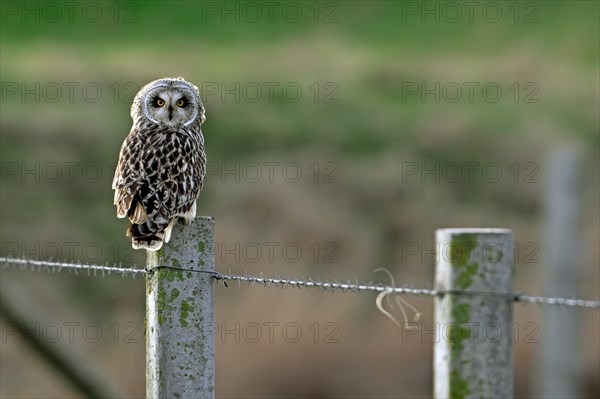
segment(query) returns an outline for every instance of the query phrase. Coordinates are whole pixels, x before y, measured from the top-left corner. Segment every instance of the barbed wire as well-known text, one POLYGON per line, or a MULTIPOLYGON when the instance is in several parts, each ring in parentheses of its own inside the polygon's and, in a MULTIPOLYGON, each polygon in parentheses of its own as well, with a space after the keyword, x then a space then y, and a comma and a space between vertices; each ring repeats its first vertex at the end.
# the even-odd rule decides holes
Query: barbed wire
POLYGON ((399 287, 371 282, 367 283, 362 283, 357 280, 349 280, 345 282, 311 279, 313 278, 292 279, 276 277, 253 276, 246 272, 244 275, 224 274, 218 272, 187 269, 161 265, 150 270, 141 268, 103 265, 45 261, 26 259, 0 257, 0 269, 7 269, 47 271, 53 273, 59 273, 64 269, 78 273, 87 270, 88 276, 97 276, 100 271, 102 276, 120 273, 122 277, 129 275, 135 278, 139 274, 152 274, 156 268, 164 268, 211 274, 216 281, 222 281, 226 286, 228 282, 238 282, 239 287, 243 283, 253 287, 258 285, 266 288, 277 287, 284 289, 288 287, 297 288, 318 288, 324 291, 338 291, 345 292, 410 295, 419 296, 440 297, 447 295, 484 296, 502 298, 521 303, 529 303, 591 309, 600 309, 600 301, 569 298, 534 296, 519 292, 499 292, 477 291, 421 289, 399 287))
POLYGON ((251 286, 260 285, 267 288, 275 286, 283 289, 289 286, 295 288, 319 288, 325 291, 359 292, 370 293, 375 293, 388 292, 392 294, 405 294, 425 296, 440 296, 443 291, 424 289, 419 289, 389 286, 372 282, 366 283, 362 283, 357 280, 347 280, 346 282, 330 281, 326 280, 324 281, 312 279, 288 279, 277 277, 271 278, 261 276, 253 276, 246 273, 245 275, 224 274, 220 274, 215 278, 218 280, 238 282, 238 287, 244 282, 251 286))
POLYGON ((88 276, 97 276, 99 271, 103 277, 115 273, 121 273, 122 277, 129 275, 135 278, 137 274, 144 274, 148 273, 145 269, 131 268, 114 265, 113 266, 105 265, 83 264, 49 261, 34 260, 30 259, 0 257, 0 268, 5 269, 9 267, 20 270, 28 270, 47 271, 53 273, 59 273, 64 269, 73 272, 77 275, 79 272, 86 271, 88 276))
POLYGON ((593 309, 600 309, 600 301, 566 298, 533 296, 518 292, 498 292, 476 291, 450 290, 441 290, 419 289, 400 287, 388 286, 381 284, 366 283, 353 282, 350 280, 344 283, 304 279, 300 280, 276 278, 268 278, 261 276, 252 276, 247 274, 243 276, 230 274, 226 275, 221 274, 215 278, 219 280, 230 281, 247 282, 250 286, 259 284, 265 287, 278 286, 283 288, 290 286, 297 288, 320 288, 326 291, 332 291, 339 290, 343 292, 349 291, 354 292, 377 293, 386 292, 392 294, 402 294, 437 297, 448 295, 483 296, 503 298, 511 299, 515 302, 544 304, 549 305, 555 305, 593 309))

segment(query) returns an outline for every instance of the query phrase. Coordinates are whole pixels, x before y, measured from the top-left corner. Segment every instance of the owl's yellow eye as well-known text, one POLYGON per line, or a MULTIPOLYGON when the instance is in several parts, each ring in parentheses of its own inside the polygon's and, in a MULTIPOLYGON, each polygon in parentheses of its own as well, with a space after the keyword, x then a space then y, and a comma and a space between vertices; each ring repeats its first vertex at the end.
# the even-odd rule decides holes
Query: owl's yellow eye
POLYGON ((162 99, 160 98, 156 100, 156 105, 159 107, 161 107, 165 105, 165 101, 162 99))
POLYGON ((177 101, 176 104, 177 106, 182 107, 185 105, 185 101, 182 99, 181 99, 177 101))

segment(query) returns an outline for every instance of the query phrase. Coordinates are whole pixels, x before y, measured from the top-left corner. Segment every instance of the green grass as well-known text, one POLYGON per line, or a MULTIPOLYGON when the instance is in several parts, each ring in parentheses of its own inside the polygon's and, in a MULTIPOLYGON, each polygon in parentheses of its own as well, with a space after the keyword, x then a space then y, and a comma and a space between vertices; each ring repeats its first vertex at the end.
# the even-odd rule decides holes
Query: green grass
MULTIPOLYGON (((343 1, 321 3, 305 2, 279 3, 271 9, 264 3, 257 3, 260 15, 255 13, 256 7, 239 2, 154 1, 146 2, 125 2, 116 7, 116 2, 104 1, 92 6, 77 5, 70 16, 67 6, 60 7, 61 16, 57 18, 53 7, 37 4, 38 15, 29 13, 21 14, 25 5, 17 5, 17 9, 6 13, 2 26, 2 34, 5 41, 22 42, 41 38, 66 42, 90 44, 112 43, 137 45, 141 42, 168 46, 175 41, 207 42, 227 45, 241 41, 252 43, 283 42, 308 33, 338 34, 354 43, 388 48, 407 47, 422 51, 451 48, 496 51, 498 46, 511 45, 515 39, 527 38, 549 43, 567 36, 584 38, 599 27, 593 17, 598 15, 598 3, 594 1, 546 1, 514 3, 480 2, 470 10, 465 5, 459 9, 439 2, 343 1), (421 9, 434 11, 424 15, 420 14, 421 9)), ((591 54, 597 56, 593 43, 583 43, 591 54)), ((26 9, 36 10, 35 4, 26 9)))
MULTIPOLYGON (((2 102, 0 155, 4 162, 92 162, 103 166, 103 177, 97 184, 37 184, 35 197, 25 190, 31 187, 13 176, 3 182, 2 213, 3 227, 43 218, 53 209, 60 215, 77 216, 65 222, 79 225, 76 230, 105 240, 123 229, 111 220, 110 181, 118 150, 130 127, 128 82, 141 86, 154 78, 179 74, 198 84, 214 82, 227 85, 279 82, 272 101, 263 96, 258 102, 223 100, 218 93, 205 99, 209 119, 204 126, 209 160, 216 162, 248 161, 301 156, 312 165, 311 152, 325 158, 376 165, 384 154, 411 153, 418 161, 449 162, 491 157, 510 165, 514 160, 510 153, 515 142, 532 152, 563 139, 574 139, 598 149, 598 2, 530 2, 531 9, 520 3, 520 13, 535 12, 536 23, 525 23, 523 13, 516 24, 509 4, 502 2, 504 15, 498 23, 486 22, 479 11, 471 22, 465 17, 459 23, 422 21, 416 16, 405 15, 402 2, 349 2, 320 3, 319 13, 334 12, 334 23, 313 22, 315 2, 302 3, 302 17, 298 23, 287 23, 281 15, 255 23, 203 14, 207 2, 140 2, 133 23, 116 23, 111 19, 113 2, 101 2, 103 14, 99 23, 88 23, 79 17, 70 22, 66 15, 59 23, 37 22, 9 14, 1 27, 1 81, 29 85, 56 82, 99 83, 104 91, 100 102, 85 101, 78 90, 74 101, 22 101, 19 93, 2 102), (496 103, 482 100, 479 90, 474 101, 436 101, 406 94, 406 83, 443 84, 469 81, 498 83, 503 89, 503 98, 496 103), (514 102, 510 88, 516 81, 522 86, 532 82, 537 86, 536 103, 514 102), (287 101, 281 87, 290 81, 302 87, 303 95, 299 102, 287 101), (118 84, 121 90, 115 103, 111 86, 118 84), (316 81, 320 91, 316 102, 311 88, 316 81), (89 231, 88 225, 98 225, 97 231, 89 231), (333 83, 333 92, 324 85, 333 83)), ((488 199, 497 195, 497 189, 476 181, 474 186, 457 184, 445 187, 460 198, 488 199)), ((220 186, 208 186, 205 199, 216 212, 227 212, 209 201, 220 186)), ((227 7, 243 7, 243 3, 229 2, 227 7)), ((508 197, 507 213, 515 210, 508 197)), ((428 2, 427 7, 442 6, 440 2, 428 2)), ((528 197, 516 203, 529 204, 528 197)), ((529 92, 520 90, 520 99, 529 92)))

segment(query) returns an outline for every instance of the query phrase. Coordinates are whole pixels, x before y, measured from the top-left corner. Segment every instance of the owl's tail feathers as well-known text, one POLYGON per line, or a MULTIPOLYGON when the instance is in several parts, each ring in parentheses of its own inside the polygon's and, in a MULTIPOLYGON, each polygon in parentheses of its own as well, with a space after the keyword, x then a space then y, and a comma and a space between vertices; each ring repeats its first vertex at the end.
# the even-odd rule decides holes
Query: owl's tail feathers
POLYGON ((164 240, 165 232, 152 232, 145 234, 140 231, 140 226, 144 225, 134 224, 127 229, 126 236, 131 238, 132 244, 133 249, 145 249, 153 251, 157 251, 162 247, 164 240))

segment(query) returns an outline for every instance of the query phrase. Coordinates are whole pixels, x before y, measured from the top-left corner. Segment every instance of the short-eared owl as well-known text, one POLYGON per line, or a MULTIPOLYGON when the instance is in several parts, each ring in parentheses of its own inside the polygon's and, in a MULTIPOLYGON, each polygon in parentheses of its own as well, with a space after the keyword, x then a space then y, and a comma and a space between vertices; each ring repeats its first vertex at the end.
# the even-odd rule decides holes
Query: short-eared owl
POLYGON ((181 78, 162 78, 149 83, 136 94, 131 110, 133 125, 129 134, 123 142, 112 185, 118 218, 128 217, 132 224, 125 235, 131 237, 133 249, 145 248, 151 250, 159 250, 164 242, 169 241, 172 228, 180 217, 188 223, 195 217, 197 198, 203 185, 206 169, 206 159, 201 125, 205 120, 205 112, 197 87, 181 78))

